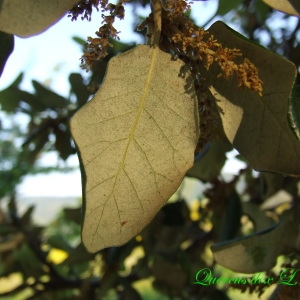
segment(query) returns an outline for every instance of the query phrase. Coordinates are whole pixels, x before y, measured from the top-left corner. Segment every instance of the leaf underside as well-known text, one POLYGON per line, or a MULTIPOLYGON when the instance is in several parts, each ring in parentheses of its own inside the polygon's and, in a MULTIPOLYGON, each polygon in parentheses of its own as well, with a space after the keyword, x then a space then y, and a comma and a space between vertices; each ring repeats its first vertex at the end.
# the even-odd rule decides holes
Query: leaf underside
POLYGON ((55 23, 67 12, 75 5, 78 3, 78 0, 65 0, 63 1, 57 0, 3 0, 0 12, 0 31, 17 35, 21 37, 28 37, 42 32, 55 23))
POLYGON ((285 13, 294 15, 300 17, 300 4, 299 0, 263 0, 265 3, 272 7, 285 13))
POLYGON ((208 72, 203 66, 201 70, 202 76, 206 79, 206 83, 215 99, 218 107, 225 134, 234 147, 245 157, 253 168, 260 171, 268 171, 294 175, 300 175, 300 144, 296 136, 290 127, 288 119, 289 107, 289 102, 296 75, 296 69, 293 63, 257 45, 251 43, 223 23, 215 22, 208 31, 225 47, 241 49, 244 57, 249 58, 254 65, 259 68, 259 75, 263 82, 263 97, 248 89, 237 88, 237 79, 235 75, 230 79, 216 78, 220 71, 219 66, 212 66, 208 72))
POLYGON ((194 153, 199 134, 198 114, 196 97, 190 74, 182 61, 172 60, 170 55, 142 44, 110 60, 104 83, 94 98, 79 110, 71 120, 71 131, 77 147, 81 164, 84 205, 84 215, 82 233, 83 243, 91 253, 107 247, 122 245, 141 231, 152 219, 161 207, 178 188, 187 170, 193 165, 194 153))

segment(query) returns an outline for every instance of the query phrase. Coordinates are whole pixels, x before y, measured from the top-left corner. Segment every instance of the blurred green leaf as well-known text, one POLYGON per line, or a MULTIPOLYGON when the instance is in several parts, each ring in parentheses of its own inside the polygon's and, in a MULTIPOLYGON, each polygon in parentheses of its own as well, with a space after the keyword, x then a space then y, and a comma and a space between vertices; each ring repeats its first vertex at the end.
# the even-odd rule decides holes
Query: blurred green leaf
POLYGON ((213 252, 216 262, 236 272, 247 273, 254 273, 271 269, 276 263, 277 256, 281 254, 288 254, 292 251, 296 250, 297 246, 297 237, 299 233, 299 216, 298 218, 296 209, 294 212, 288 212, 284 219, 279 223, 269 228, 251 235, 238 239, 229 241, 222 243, 214 244, 211 248, 213 252))
POLYGON ((53 129, 55 136, 56 140, 55 141, 55 148, 58 152, 60 156, 63 160, 66 160, 70 155, 74 153, 74 150, 71 144, 70 134, 69 129, 63 130, 58 127, 60 126, 55 126, 53 129))
POLYGON ((122 293, 121 298, 123 300, 143 300, 143 299, 136 289, 132 287, 129 285, 125 285, 124 290, 122 293))
POLYGON ((0 51, 0 78, 2 74, 6 63, 9 57, 13 51, 14 47, 14 36, 10 34, 5 33, 1 31, 0 32, 0 46, 1 44, 0 51))
MULTIPOLYGON (((39 134, 35 136, 33 141, 31 142, 30 143, 31 150, 27 152, 26 153, 26 159, 28 162, 29 163, 33 163, 36 159, 39 154, 49 140, 49 129, 50 128, 46 127, 42 129, 44 130, 39 131, 39 134)), ((42 127, 43 125, 44 124, 39 125, 42 127)))
POLYGON ((263 0, 257 0, 254 2, 255 12, 256 16, 258 20, 261 24, 264 24, 268 16, 272 10, 269 6, 264 3, 263 0))
POLYGON ((220 172, 224 165, 226 160, 226 152, 230 151, 232 148, 231 144, 227 140, 223 139, 219 139, 211 143, 207 151, 200 159, 196 160, 192 168, 188 171, 186 175, 188 176, 197 178, 205 182, 210 181, 219 176, 220 172))
POLYGON ((46 273, 43 270, 43 264, 37 257, 27 244, 23 244, 19 249, 14 251, 13 256, 14 254, 14 257, 18 263, 20 268, 19 270, 21 271, 25 278, 31 277, 38 278, 46 273))
POLYGON ((69 79, 71 86, 71 91, 76 95, 78 107, 79 108, 86 103, 88 99, 91 94, 88 90, 86 85, 83 82, 83 77, 78 73, 72 73, 69 75, 69 79))
POLYGON ((65 99, 65 98, 46 88, 38 82, 32 79, 32 83, 36 91, 36 94, 40 102, 47 108, 55 109, 60 108, 66 108, 69 103, 69 101, 65 99))
POLYGON ((239 230, 241 225, 240 221, 242 214, 242 208, 240 198, 236 191, 233 191, 229 196, 227 199, 227 203, 226 207, 222 221, 218 238, 218 241, 222 242, 223 241, 229 240, 235 238, 239 230))
POLYGON ((24 227, 26 227, 31 224, 32 220, 32 214, 35 208, 35 206, 33 205, 31 206, 29 206, 27 210, 25 212, 21 218, 21 222, 24 227))
POLYGON ((69 256, 63 263, 63 264, 70 265, 75 265, 87 262, 91 260, 95 255, 88 252, 81 242, 76 248, 71 251, 70 250, 69 256))
POLYGON ((158 256, 153 262, 152 268, 153 276, 156 278, 154 284, 158 290, 164 293, 168 293, 168 291, 172 291, 174 294, 181 290, 188 280, 187 275, 184 269, 180 265, 174 264, 163 259, 158 256))
POLYGON ((243 214, 247 215, 254 224, 255 230, 257 232, 263 231, 266 227, 267 228, 271 227, 275 225, 275 221, 271 219, 272 218, 266 216, 265 212, 260 209, 259 206, 254 203, 248 202, 242 202, 242 204, 243 214))
POLYGON ((82 217, 81 218, 82 208, 80 207, 78 208, 64 208, 64 214, 67 219, 72 221, 76 223, 77 224, 81 225, 81 221, 82 217))
POLYGON ((85 40, 82 38, 77 36, 73 36, 72 39, 73 40, 80 45, 83 46, 87 43, 86 40, 85 40))
POLYGON ((293 92, 290 98, 289 109, 289 121, 292 128, 298 139, 299 141, 300 139, 300 87, 299 85, 294 87, 293 92))
POLYGON ((10 86, 0 92, 0 102, 2 110, 8 112, 15 112, 18 110, 31 114, 32 114, 45 109, 45 106, 38 102, 38 98, 34 95, 28 92, 20 90, 18 87, 21 82, 23 78, 23 73, 21 73, 10 86), (27 109, 21 106, 20 104, 22 101, 28 104, 29 108, 27 109))
POLYGON ((51 247, 60 249, 65 251, 69 253, 70 251, 71 253, 72 248, 69 244, 65 239, 62 234, 58 233, 57 233, 48 237, 47 242, 51 247))
POLYGON ((232 10, 239 7, 238 6, 244 1, 242 0, 229 0, 231 1, 225 0, 219 0, 218 8, 216 13, 215 15, 223 16, 225 15, 232 10))
POLYGON ((12 226, 13 225, 0 224, 0 236, 4 236, 9 234, 16 233, 18 231, 16 227, 12 226))

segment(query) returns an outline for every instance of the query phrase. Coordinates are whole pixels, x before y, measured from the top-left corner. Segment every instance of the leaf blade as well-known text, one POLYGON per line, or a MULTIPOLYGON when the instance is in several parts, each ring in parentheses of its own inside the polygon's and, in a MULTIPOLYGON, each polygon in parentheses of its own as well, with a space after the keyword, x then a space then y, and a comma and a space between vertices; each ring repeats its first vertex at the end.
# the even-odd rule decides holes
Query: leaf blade
POLYGON ((3 0, 0 12, 0 31, 17 35, 21 37, 28 37, 42 32, 55 23, 68 11, 75 5, 77 4, 78 0, 67 0, 63 1, 43 0, 3 0))
POLYGON ((291 128, 288 119, 289 109, 289 102, 296 75, 296 69, 294 64, 262 47, 252 43, 221 22, 215 22, 208 31, 216 37, 225 47, 241 49, 243 56, 249 58, 259 70, 259 75, 263 82, 263 97, 259 97, 256 93, 250 90, 236 89, 237 83, 236 78, 227 79, 221 78, 216 79, 219 69, 215 65, 207 72, 202 66, 201 73, 206 79, 210 90, 213 95, 220 110, 220 115, 226 136, 233 145, 249 162, 254 169, 261 171, 269 171, 292 175, 300 175, 300 143, 291 128))
POLYGON ((272 7, 285 13, 294 15, 300 17, 300 5, 299 1, 295 0, 263 0, 265 3, 272 7))
MULTIPOLYGON (((71 131, 79 152, 83 176, 83 193, 85 200, 85 209, 82 233, 83 242, 89 251, 94 252, 113 245, 122 245, 139 232, 147 225, 161 207, 176 190, 181 182, 185 173, 193 163, 194 153, 198 138, 197 104, 194 89, 189 96, 186 92, 186 79, 178 76, 184 65, 181 61, 171 61, 171 56, 159 50, 142 45, 110 60, 104 83, 96 96, 74 115, 71 121, 71 131), (94 128, 93 133, 89 132, 89 128, 94 128)), ((191 79, 188 75, 188 80, 191 84, 191 79)))

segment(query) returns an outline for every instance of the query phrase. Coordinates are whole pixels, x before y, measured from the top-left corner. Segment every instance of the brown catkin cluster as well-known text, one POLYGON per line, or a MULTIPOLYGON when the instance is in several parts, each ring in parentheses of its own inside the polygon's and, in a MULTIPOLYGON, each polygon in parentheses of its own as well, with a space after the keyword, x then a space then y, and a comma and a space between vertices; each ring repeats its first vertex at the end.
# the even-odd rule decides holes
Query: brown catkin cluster
POLYGON ((225 47, 215 39, 213 35, 203 29, 198 27, 192 22, 188 18, 184 13, 189 9, 189 5, 184 0, 179 0, 177 1, 168 1, 167 8, 164 12, 165 36, 169 41, 170 45, 174 48, 176 52, 186 56, 188 60, 195 61, 202 61, 206 69, 209 70, 212 64, 216 63, 220 66, 221 72, 217 77, 221 77, 222 76, 228 79, 236 72, 238 79, 238 86, 248 88, 256 92, 262 97, 263 84, 258 75, 258 69, 251 63, 249 59, 245 58, 242 63, 237 63, 236 58, 243 55, 240 49, 235 48, 231 49, 225 47))
POLYGON ((250 60, 246 58, 241 60, 243 54, 240 49, 224 47, 214 36, 207 31, 195 25, 188 17, 186 13, 190 9, 190 5, 186 2, 182 0, 168 0, 162 12, 162 21, 161 48, 171 53, 185 62, 191 71, 194 79, 194 85, 197 93, 200 121, 200 136, 196 152, 200 152, 204 147, 206 143, 215 139, 219 136, 223 134, 221 128, 220 112, 213 97, 205 84, 205 78, 202 77, 200 66, 204 66, 208 71, 214 63, 220 67, 220 72, 217 76, 217 78, 223 77, 227 79, 237 74, 237 87, 252 89, 262 97, 263 84, 258 75, 258 70, 250 60))
POLYGON ((103 58, 108 55, 107 50, 108 46, 112 46, 109 42, 109 38, 119 39, 118 34, 119 33, 113 25, 115 18, 124 19, 125 14, 125 10, 123 5, 129 0, 121 0, 116 4, 108 3, 108 0, 90 0, 88 1, 82 1, 70 11, 72 16, 72 20, 77 18, 79 14, 83 15, 82 19, 90 19, 93 7, 99 10, 99 6, 101 7, 103 22, 102 20, 102 25, 96 33, 97 37, 96 38, 88 37, 87 44, 85 45, 85 49, 84 53, 81 58, 82 68, 87 70, 91 69, 94 62, 103 58), (107 15, 103 14, 108 11, 110 13, 107 15))
POLYGON ((82 20, 86 19, 90 22, 93 8, 96 8, 98 12, 101 0, 81 0, 80 2, 73 7, 70 11, 68 16, 71 17, 72 21, 77 20, 77 17, 78 19, 79 15, 83 15, 81 17, 82 20))

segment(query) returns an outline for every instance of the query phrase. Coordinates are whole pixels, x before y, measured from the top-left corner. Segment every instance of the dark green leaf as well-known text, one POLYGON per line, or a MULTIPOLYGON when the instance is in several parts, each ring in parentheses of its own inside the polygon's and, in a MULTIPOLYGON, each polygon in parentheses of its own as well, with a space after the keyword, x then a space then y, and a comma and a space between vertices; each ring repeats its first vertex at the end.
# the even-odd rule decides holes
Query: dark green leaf
POLYGON ((86 262, 90 260, 95 256, 87 251, 85 247, 84 247, 82 243, 80 243, 75 249, 70 252, 69 257, 62 263, 64 264, 71 265, 75 265, 80 264, 86 262))
POLYGON ((64 208, 64 212, 65 216, 67 219, 72 221, 80 225, 81 225, 81 215, 82 211, 81 207, 79 208, 64 208))
POLYGON ((255 230, 257 232, 262 231, 266 228, 267 228, 271 227, 275 225, 275 221, 271 219, 272 218, 266 216, 265 212, 261 210, 259 206, 251 202, 242 202, 243 214, 247 215, 251 220, 254 224, 255 230))
POLYGON ((244 1, 242 0, 229 0, 231 1, 225 0, 219 0, 219 3, 218 8, 216 14, 217 15, 223 16, 232 10, 239 7, 238 6, 244 1))
POLYGON ((18 261, 20 270, 23 274, 25 277, 29 277, 34 276, 32 277, 37 278, 45 274, 43 270, 43 263, 39 260, 35 254, 27 244, 23 244, 19 249, 14 252, 14 256, 17 261, 18 261))
POLYGON ((272 9, 261 0, 257 0, 254 2, 255 12, 256 16, 258 20, 261 24, 264 24, 266 20, 268 15, 272 10, 272 9))
POLYGON ((0 51, 0 78, 1 76, 3 71, 6 63, 8 59, 14 48, 14 36, 10 34, 5 33, 1 31, 0 32, 0 46, 1 44, 0 51))
POLYGON ((293 90, 293 92, 290 98, 290 103, 289 108, 290 106, 289 118, 290 124, 298 139, 300 140, 300 86, 295 86, 293 90))
POLYGON ((69 101, 65 99, 65 98, 46 88, 38 82, 34 80, 33 79, 32 83, 36 91, 36 94, 39 99, 39 100, 45 107, 53 109, 62 108, 66 108, 69 103, 69 101))
POLYGON ((91 93, 87 90, 87 86, 83 84, 83 77, 78 73, 71 73, 69 77, 69 79, 71 86, 71 91, 76 95, 78 107, 79 108, 86 103, 91 93))
POLYGON ((72 39, 73 40, 80 45, 83 46, 87 43, 86 40, 83 39, 79 37, 75 36, 73 36, 72 39))
POLYGON ((183 201, 178 201, 170 203, 162 207, 163 219, 162 221, 164 225, 169 226, 184 226, 185 223, 188 218, 189 214, 189 210, 185 201, 181 200, 183 201))
POLYGON ((66 160, 74 151, 74 150, 71 144, 70 134, 69 130, 61 130, 58 125, 53 128, 56 139, 55 144, 56 151, 57 150, 59 153, 60 157, 64 160, 66 160))
POLYGON ((50 246, 54 248, 57 248, 63 250, 67 252, 69 252, 73 249, 72 248, 69 244, 60 233, 56 233, 58 234, 52 235, 50 236, 47 241, 50 246))
POLYGON ((142 298, 138 291, 131 286, 130 285, 126 285, 124 288, 124 291, 122 293, 122 300, 142 300, 142 298))
POLYGON ((21 218, 21 222, 24 227, 25 227, 31 224, 32 220, 32 214, 34 210, 35 206, 33 205, 31 206, 28 207, 28 208, 21 218))
MULTIPOLYGON (((46 128, 40 132, 35 138, 34 142, 30 145, 33 145, 34 148, 31 151, 27 152, 27 159, 29 163, 33 163, 36 159, 41 150, 43 149, 45 145, 49 140, 49 132, 48 128, 46 128)), ((40 125, 43 126, 43 124, 40 125)))
POLYGON ((199 179, 205 182, 210 181, 219 176, 220 172, 224 165, 226 160, 226 152, 231 151, 232 147, 228 141, 224 139, 219 139, 219 140, 212 142, 207 151, 200 159, 196 160, 193 167, 187 172, 187 176, 194 177, 199 179))
POLYGON ((226 207, 225 213, 222 220, 219 236, 219 240, 220 242, 229 240, 235 238, 240 228, 240 219, 242 214, 242 210, 240 198, 238 194, 234 191, 233 191, 229 197, 227 199, 228 203, 226 207))
POLYGON ((14 233, 18 230, 16 228, 10 225, 2 224, 0 224, 0 236, 3 236, 14 233))
POLYGON ((45 106, 40 103, 35 95, 29 93, 25 91, 20 90, 18 87, 21 82, 23 78, 23 73, 21 73, 11 85, 5 89, 0 92, 0 99, 1 109, 7 112, 15 112, 18 110, 31 114, 45 109, 45 106), (31 106, 27 110, 23 108, 19 103, 24 102, 31 106))

